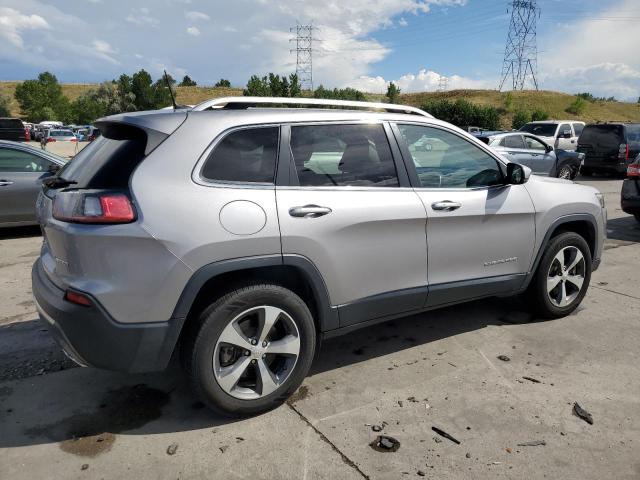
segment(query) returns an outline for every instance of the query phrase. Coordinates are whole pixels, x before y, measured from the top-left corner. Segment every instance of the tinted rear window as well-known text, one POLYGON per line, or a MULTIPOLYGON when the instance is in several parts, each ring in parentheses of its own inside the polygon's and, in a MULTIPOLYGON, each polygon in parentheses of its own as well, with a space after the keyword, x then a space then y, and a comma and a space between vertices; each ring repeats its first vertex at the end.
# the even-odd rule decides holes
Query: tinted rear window
POLYGON ((88 145, 60 170, 59 175, 67 180, 78 182, 74 187, 81 188, 127 188, 130 175, 138 164, 145 158, 146 134, 140 131, 138 135, 131 135, 128 139, 118 140, 110 139, 103 136, 88 145))
POLYGON ((551 137, 555 135, 557 127, 557 124, 529 123, 520 128, 520 132, 521 131, 533 134, 539 136, 547 137, 551 137))
POLYGON ((627 139, 628 143, 632 145, 633 148, 640 148, 640 124, 630 124, 626 126, 627 132, 627 139))
POLYGON ((24 127, 22 123, 19 119, 4 118, 0 118, 0 128, 7 129, 23 129, 24 127))
POLYGON ((233 132, 228 135, 218 143, 207 159, 202 170, 202 177, 210 180, 219 181, 259 183, 273 183, 274 178, 279 136, 279 127, 261 127, 244 129, 233 132))
POLYGON ((590 145, 593 147, 618 148, 624 141, 624 127, 621 125, 605 124, 607 125, 589 125, 585 127, 579 139, 579 143, 585 145, 590 145))

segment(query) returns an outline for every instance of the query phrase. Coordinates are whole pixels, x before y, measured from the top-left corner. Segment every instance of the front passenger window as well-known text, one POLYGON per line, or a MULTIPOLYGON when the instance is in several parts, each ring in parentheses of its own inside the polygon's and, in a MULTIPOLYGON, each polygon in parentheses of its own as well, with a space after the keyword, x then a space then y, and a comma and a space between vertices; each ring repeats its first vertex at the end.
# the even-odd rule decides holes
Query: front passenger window
POLYGON ((406 142, 418 175, 422 188, 468 188, 481 187, 501 184, 503 180, 502 172, 496 160, 482 149, 465 139, 454 134, 438 128, 414 125, 403 125, 399 124, 398 127, 406 142))

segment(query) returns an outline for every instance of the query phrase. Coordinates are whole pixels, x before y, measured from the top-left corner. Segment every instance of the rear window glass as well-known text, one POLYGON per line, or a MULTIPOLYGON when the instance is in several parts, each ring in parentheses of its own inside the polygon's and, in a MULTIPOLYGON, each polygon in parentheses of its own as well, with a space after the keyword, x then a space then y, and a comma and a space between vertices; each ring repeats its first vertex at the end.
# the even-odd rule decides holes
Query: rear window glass
POLYGON ((0 128, 7 129, 20 129, 24 128, 23 124, 22 124, 21 120, 17 119, 5 118, 0 118, 0 128))
POLYGON ((273 183, 274 179, 279 137, 279 127, 261 127, 244 129, 230 133, 218 143, 207 159, 203 167, 201 175, 208 180, 219 181, 261 183, 273 183))
POLYGON ((117 140, 101 137, 90 144, 82 150, 60 170, 59 176, 78 183, 73 187, 84 188, 127 188, 130 175, 138 164, 145 158, 146 136, 142 131, 137 135, 133 135, 129 139, 117 140))
POLYGON ((589 125, 585 127, 579 139, 579 143, 585 145, 590 145, 594 147, 619 148, 617 147, 624 142, 624 127, 620 125, 604 124, 606 125, 589 125))
POLYGON ((627 130, 627 139, 628 143, 633 145, 634 148, 640 148, 640 124, 630 124, 626 126, 627 130))
POLYGON ((579 123, 574 123, 573 125, 574 131, 576 136, 580 136, 584 128, 584 125, 579 123))
POLYGON ((556 135, 557 124, 529 123, 520 128, 520 131, 529 133, 540 136, 547 137, 551 137, 556 135))

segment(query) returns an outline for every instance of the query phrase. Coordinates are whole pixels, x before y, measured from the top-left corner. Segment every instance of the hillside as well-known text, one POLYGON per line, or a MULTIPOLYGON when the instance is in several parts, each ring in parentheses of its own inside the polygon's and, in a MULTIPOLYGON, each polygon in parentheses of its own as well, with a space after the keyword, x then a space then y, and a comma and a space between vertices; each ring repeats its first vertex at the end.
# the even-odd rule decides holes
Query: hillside
MULTIPOLYGON (((558 92, 544 91, 532 91, 512 92, 513 105, 507 112, 504 107, 505 94, 492 90, 454 90, 456 91, 401 94, 400 99, 402 103, 419 107, 427 101, 442 99, 453 101, 460 99, 466 99, 476 104, 496 107, 501 113, 501 123, 504 128, 510 128, 514 112, 521 109, 531 111, 538 108, 549 113, 550 118, 563 119, 578 119, 586 122, 609 121, 640 121, 640 103, 600 102, 588 103, 584 113, 578 116, 566 113, 566 108, 575 100, 575 96, 558 92)), ((242 94, 242 88, 220 88, 195 86, 197 87, 177 87, 177 102, 185 104, 195 104, 210 98, 242 94)), ((72 101, 97 85, 94 84, 62 84, 63 94, 72 101)), ((0 82, 0 93, 11 99, 12 115, 20 116, 19 106, 14 98, 15 87, 20 82, 0 82)), ((368 98, 373 101, 384 101, 385 97, 381 95, 369 94, 368 98)))

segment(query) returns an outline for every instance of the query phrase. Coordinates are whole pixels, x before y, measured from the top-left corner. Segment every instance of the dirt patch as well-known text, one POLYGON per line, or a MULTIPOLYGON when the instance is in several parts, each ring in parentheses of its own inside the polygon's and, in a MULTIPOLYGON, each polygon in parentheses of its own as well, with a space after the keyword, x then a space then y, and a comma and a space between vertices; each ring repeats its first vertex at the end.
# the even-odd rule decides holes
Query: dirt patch
POLYGON ((287 401, 288 404, 292 404, 305 399, 310 395, 308 387, 303 385, 292 395, 291 395, 287 401))
POLYGON ((96 409, 90 412, 79 413, 62 419, 56 423, 32 428, 25 430, 25 434, 32 437, 45 437, 60 443, 60 448, 66 452, 81 456, 95 456, 110 450, 115 440, 115 434, 139 428, 156 419, 162 415, 162 408, 169 402, 170 394, 143 384, 138 385, 123 387, 106 393, 96 409))

